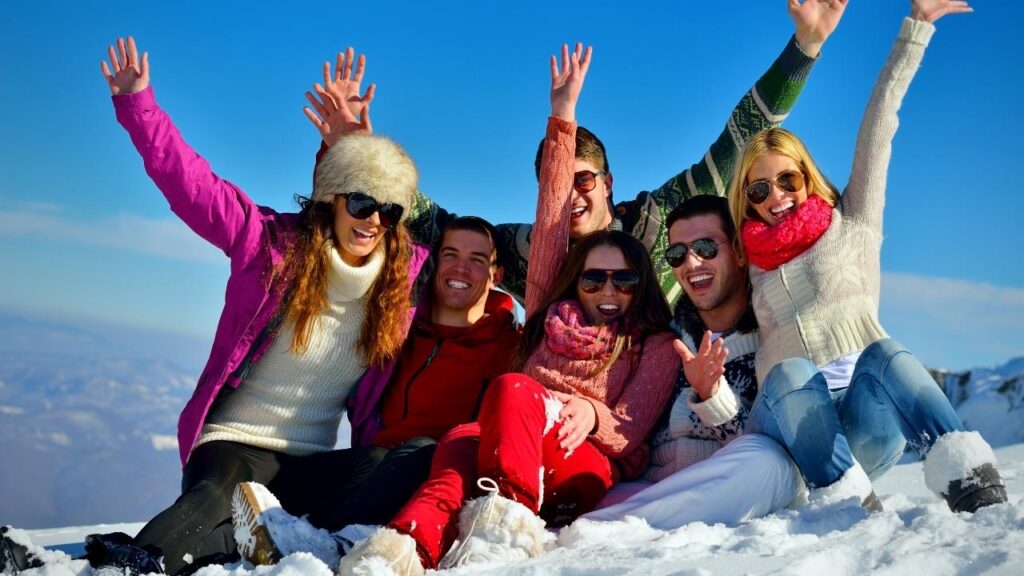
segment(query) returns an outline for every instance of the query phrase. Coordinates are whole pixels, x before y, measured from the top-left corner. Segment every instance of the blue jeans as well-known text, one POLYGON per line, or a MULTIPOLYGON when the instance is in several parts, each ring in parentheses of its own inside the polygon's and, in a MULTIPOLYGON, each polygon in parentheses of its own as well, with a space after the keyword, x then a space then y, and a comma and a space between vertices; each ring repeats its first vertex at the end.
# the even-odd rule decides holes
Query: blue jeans
POLYGON ((763 382, 747 423, 746 431, 768 435, 786 447, 811 487, 825 487, 838 480, 853 464, 855 457, 870 478, 877 478, 894 465, 908 446, 922 456, 945 433, 964 430, 961 421, 942 391, 918 360, 901 345, 892 339, 881 339, 866 347, 857 361, 850 384, 846 389, 829 391, 824 377, 813 363, 803 358, 787 359, 774 367, 763 382))

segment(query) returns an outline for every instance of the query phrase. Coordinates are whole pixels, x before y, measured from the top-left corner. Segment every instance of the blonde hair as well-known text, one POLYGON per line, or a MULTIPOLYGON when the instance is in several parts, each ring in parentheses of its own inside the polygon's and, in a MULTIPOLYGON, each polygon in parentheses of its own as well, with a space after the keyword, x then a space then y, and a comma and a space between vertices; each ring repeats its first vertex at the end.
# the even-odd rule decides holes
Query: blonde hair
POLYGON ((793 133, 782 128, 770 128, 751 137, 743 148, 740 160, 728 189, 729 211, 737 231, 734 241, 734 246, 738 254, 744 255, 741 238, 743 225, 746 220, 759 218, 746 196, 745 191, 748 184, 748 174, 754 162, 761 157, 771 154, 776 154, 788 157, 798 164, 804 176, 808 194, 818 195, 834 208, 839 199, 839 192, 820 170, 802 141, 793 133))

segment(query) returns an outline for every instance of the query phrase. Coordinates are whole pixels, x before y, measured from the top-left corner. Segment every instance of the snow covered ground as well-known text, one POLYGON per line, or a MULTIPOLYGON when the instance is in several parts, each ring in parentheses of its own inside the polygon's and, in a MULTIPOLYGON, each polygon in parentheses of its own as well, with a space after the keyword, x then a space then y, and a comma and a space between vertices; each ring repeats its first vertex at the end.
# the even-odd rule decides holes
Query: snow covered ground
MULTIPOLYGON (((580 521, 559 533, 559 547, 537 559, 511 564, 473 566, 447 572, 452 575, 493 574, 532 576, 550 575, 717 575, 776 574, 799 575, 926 574, 930 576, 961 575, 1024 575, 1024 442, 996 449, 1001 471, 1007 483, 1010 503, 984 509, 975 514, 954 514, 925 488, 920 462, 900 464, 874 485, 885 506, 885 513, 869 516, 856 504, 817 509, 788 510, 735 527, 696 523, 671 531, 655 530, 638 519, 604 523, 580 521)), ((210 566, 197 573, 201 576, 331 576, 329 568, 307 554, 294 554, 272 567, 210 566)), ((53 530, 27 531, 35 543, 47 545, 81 540, 87 533, 118 529, 132 532, 141 524, 53 530)), ((87 565, 56 551, 51 565, 23 573, 34 576, 91 575, 87 565)))

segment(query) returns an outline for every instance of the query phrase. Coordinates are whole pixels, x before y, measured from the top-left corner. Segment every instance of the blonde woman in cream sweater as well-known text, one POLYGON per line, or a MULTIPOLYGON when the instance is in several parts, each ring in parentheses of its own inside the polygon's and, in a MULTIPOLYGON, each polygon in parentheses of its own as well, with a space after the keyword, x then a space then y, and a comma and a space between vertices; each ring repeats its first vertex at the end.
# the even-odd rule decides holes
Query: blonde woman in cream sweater
POLYGON ((826 180, 799 139, 783 129, 770 129, 749 140, 730 188, 730 210, 741 234, 741 249, 749 260, 754 304, 762 342, 755 359, 760 390, 745 430, 770 435, 788 449, 811 490, 811 499, 827 503, 855 497, 869 510, 882 509, 870 482, 893 466, 908 446, 925 459, 926 484, 956 511, 970 511, 1007 500, 991 448, 976 432, 967 432, 943 393, 917 359, 887 334, 878 321, 883 206, 891 145, 898 123, 897 112, 934 30, 934 22, 945 15, 972 11, 965 1, 912 0, 911 16, 903 21, 896 42, 875 85, 859 131, 850 181, 841 194, 826 180))

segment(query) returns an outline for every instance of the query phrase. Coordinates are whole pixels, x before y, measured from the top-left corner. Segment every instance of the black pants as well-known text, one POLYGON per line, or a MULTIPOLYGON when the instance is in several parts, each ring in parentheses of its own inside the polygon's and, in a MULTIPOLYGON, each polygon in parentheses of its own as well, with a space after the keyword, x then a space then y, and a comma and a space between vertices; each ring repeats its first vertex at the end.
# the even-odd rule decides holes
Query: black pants
POLYGON ((314 525, 333 531, 352 523, 385 524, 428 477, 435 441, 427 438, 415 438, 396 448, 366 447, 340 450, 299 457, 227 441, 208 442, 194 449, 183 472, 182 495, 169 507, 147 523, 135 538, 135 545, 155 547, 163 553, 167 574, 189 572, 190 565, 203 565, 213 559, 236 553, 231 516, 231 495, 239 482, 254 481, 267 485, 288 512, 297 516, 308 515, 314 525), (185 554, 191 555, 191 564, 184 561, 185 554))

